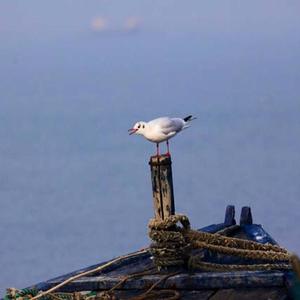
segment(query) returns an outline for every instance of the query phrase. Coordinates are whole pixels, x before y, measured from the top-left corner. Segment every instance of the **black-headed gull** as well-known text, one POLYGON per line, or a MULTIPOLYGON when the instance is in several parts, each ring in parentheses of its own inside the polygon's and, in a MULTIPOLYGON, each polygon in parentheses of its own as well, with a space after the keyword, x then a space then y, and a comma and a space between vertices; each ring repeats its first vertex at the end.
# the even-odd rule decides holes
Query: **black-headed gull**
POLYGON ((139 134, 144 136, 148 140, 157 144, 157 156, 159 156, 159 143, 166 141, 167 147, 167 151, 166 155, 170 155, 169 146, 169 139, 173 137, 178 133, 184 129, 188 128, 190 126, 189 124, 194 118, 191 114, 185 118, 181 119, 182 118, 176 118, 162 117, 152 120, 148 122, 140 121, 135 124, 132 128, 128 130, 130 135, 133 134, 139 134))

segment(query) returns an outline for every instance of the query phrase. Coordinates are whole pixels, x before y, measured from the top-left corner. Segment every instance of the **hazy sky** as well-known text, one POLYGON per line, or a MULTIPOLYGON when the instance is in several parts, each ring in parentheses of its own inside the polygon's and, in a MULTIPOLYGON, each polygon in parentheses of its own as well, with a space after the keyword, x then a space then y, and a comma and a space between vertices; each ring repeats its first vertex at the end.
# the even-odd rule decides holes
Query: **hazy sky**
POLYGON ((122 27, 129 17, 139 18, 141 29, 145 32, 176 34, 186 33, 239 35, 246 36, 264 36, 269 35, 278 37, 287 34, 298 38, 300 2, 296 0, 290 0, 280 1, 276 0, 264 1, 257 0, 244 2, 240 1, 191 1, 187 2, 170 0, 160 1, 138 1, 90 0, 86 1, 78 0, 47 1, 31 0, 26 1, 18 0, 10 1, 2 0, 0 4, 0 30, 2 37, 1 45, 15 39, 33 40, 37 41, 45 39, 65 37, 67 35, 77 35, 87 31, 93 18, 100 17, 107 19, 109 29, 122 27))

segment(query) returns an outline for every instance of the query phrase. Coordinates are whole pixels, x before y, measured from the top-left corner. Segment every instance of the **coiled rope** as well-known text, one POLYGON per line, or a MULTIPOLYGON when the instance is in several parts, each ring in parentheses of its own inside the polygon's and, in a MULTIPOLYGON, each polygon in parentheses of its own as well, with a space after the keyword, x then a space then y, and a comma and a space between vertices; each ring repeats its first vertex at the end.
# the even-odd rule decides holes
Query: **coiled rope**
POLYGON ((153 256, 153 261, 158 268, 186 265, 193 269, 199 269, 213 271, 253 270, 282 270, 291 269, 290 261, 291 255, 287 250, 276 245, 266 244, 262 244, 252 241, 236 238, 224 236, 219 233, 226 233, 226 229, 214 234, 192 230, 187 216, 177 214, 162 220, 151 219, 149 223, 149 235, 153 242, 150 247, 150 251, 153 256), (196 249, 205 249, 213 252, 247 259, 268 261, 268 263, 252 264, 223 264, 211 263, 202 261, 203 255, 191 255, 191 250, 196 249))
POLYGON ((164 267, 177 266, 184 266, 186 263, 190 253, 191 248, 191 244, 188 242, 184 233, 190 231, 190 224, 189 220, 186 216, 182 215, 173 215, 162 221, 154 219, 151 219, 148 226, 150 230, 149 233, 150 238, 155 242, 150 245, 150 253, 152 254, 154 263, 158 268, 164 267))

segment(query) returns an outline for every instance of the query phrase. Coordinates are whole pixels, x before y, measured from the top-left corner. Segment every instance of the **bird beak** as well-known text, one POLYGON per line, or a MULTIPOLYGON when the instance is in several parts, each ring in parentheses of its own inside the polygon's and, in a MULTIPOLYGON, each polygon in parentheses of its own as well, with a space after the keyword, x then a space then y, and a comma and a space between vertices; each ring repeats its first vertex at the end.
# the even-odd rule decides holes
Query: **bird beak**
POLYGON ((138 129, 132 128, 128 130, 129 134, 130 135, 134 134, 138 129))

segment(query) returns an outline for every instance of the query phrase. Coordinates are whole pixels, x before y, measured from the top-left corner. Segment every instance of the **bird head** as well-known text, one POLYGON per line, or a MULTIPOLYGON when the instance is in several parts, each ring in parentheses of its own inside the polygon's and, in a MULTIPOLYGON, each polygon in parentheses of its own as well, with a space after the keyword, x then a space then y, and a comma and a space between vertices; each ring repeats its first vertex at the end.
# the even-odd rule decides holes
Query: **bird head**
POLYGON ((146 127, 146 122, 140 121, 138 122, 130 129, 128 131, 130 135, 133 134, 139 134, 143 135, 146 127))

